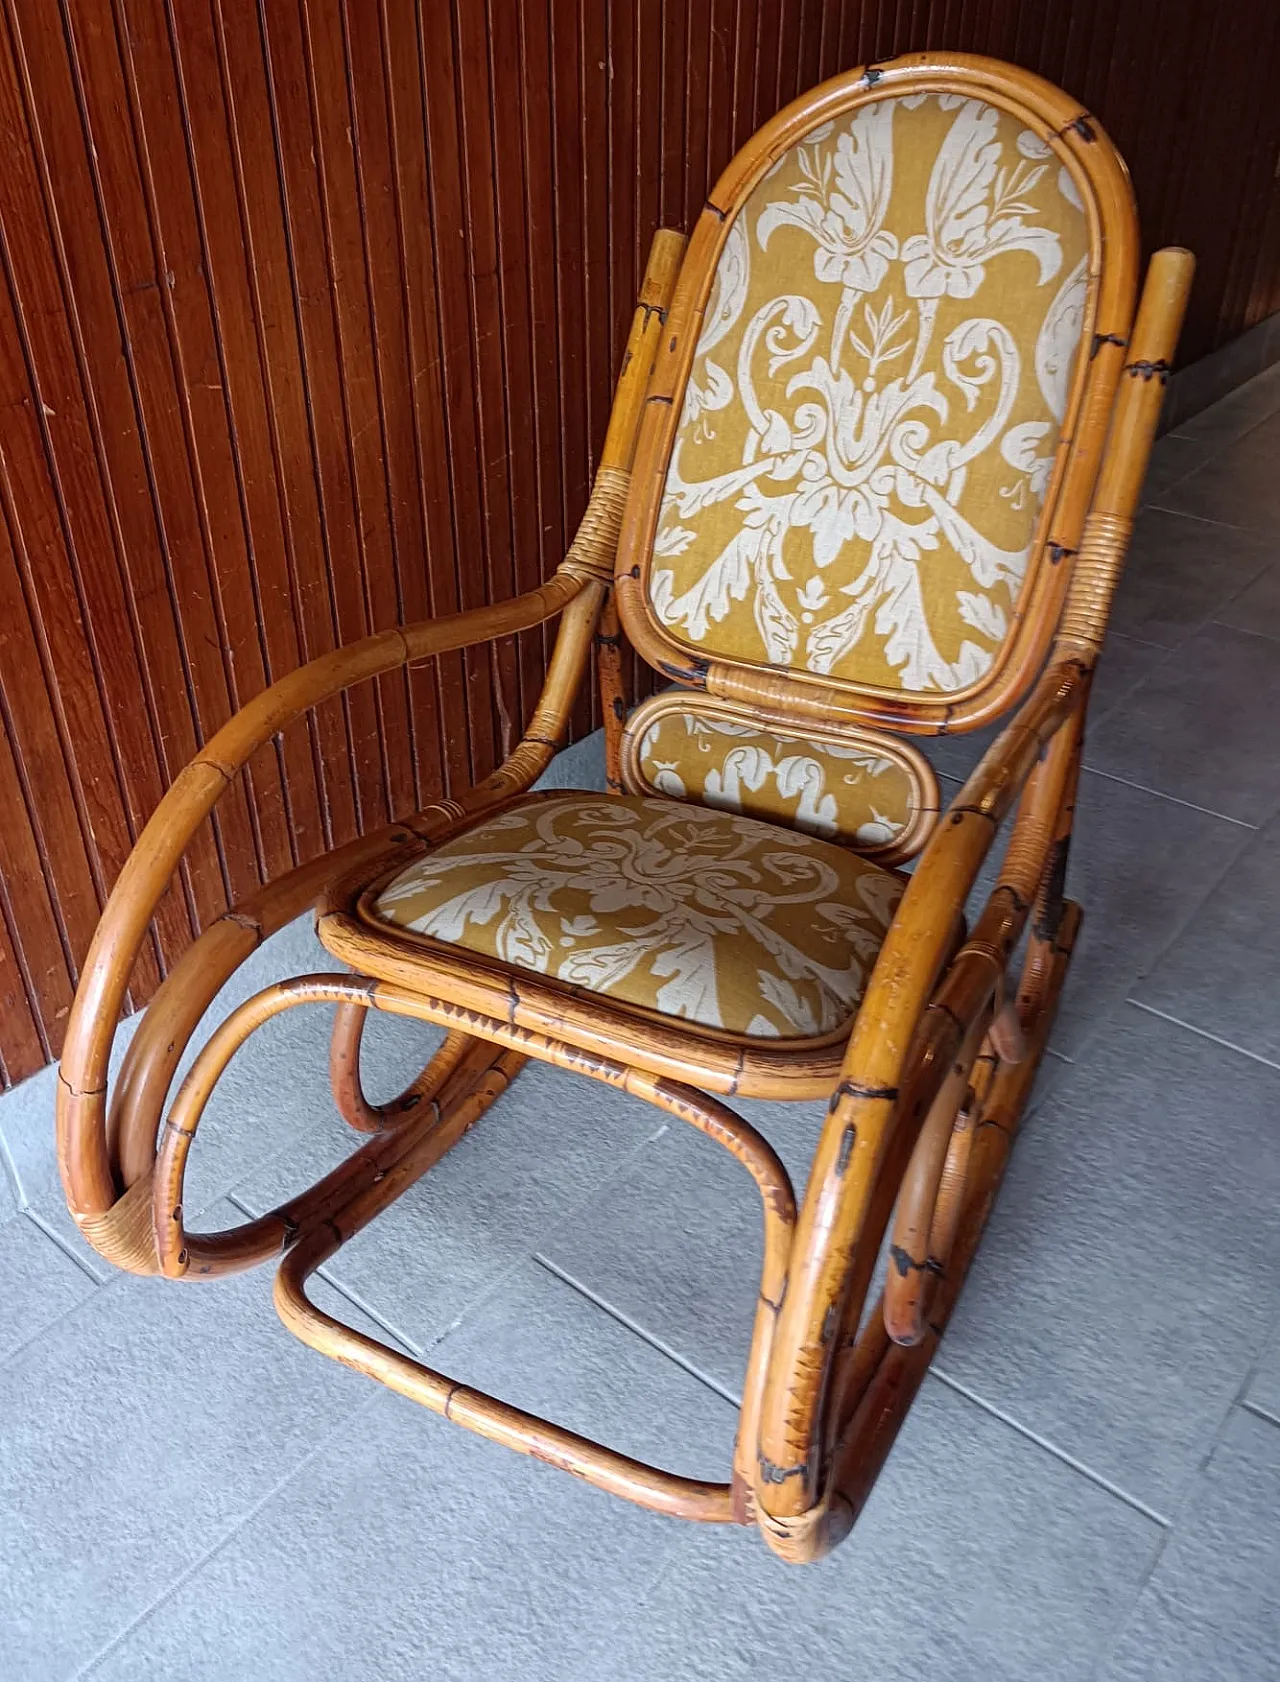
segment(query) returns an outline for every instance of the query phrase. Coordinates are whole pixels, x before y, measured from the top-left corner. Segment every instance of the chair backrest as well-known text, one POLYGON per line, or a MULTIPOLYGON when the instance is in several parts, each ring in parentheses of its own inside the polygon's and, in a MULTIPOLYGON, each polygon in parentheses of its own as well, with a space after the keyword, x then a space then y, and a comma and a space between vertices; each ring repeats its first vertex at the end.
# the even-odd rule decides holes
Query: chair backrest
POLYGON ((618 557, 617 600, 627 634, 650 663, 681 683, 782 716, 850 720, 924 733, 977 727, 1012 704, 1035 677, 1055 630, 1100 454, 1132 316, 1138 251, 1133 200, 1124 166, 1096 122, 1066 95, 1032 75, 971 55, 917 55, 829 81, 778 114, 735 158, 715 188, 690 241, 648 396, 618 557))

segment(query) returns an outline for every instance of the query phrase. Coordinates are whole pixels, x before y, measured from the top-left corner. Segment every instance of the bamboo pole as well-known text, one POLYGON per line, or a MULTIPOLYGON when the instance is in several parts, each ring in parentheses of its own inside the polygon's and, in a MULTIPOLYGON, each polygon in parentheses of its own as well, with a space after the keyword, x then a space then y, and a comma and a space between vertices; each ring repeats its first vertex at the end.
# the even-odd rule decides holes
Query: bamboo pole
POLYGON ((369 1011, 360 1005, 346 1002, 337 1005, 330 1047, 330 1084, 338 1111, 357 1132, 378 1133, 403 1122, 422 1102, 430 1100, 466 1050, 467 1036, 450 1032, 433 1058, 400 1095, 379 1105, 370 1104, 364 1092, 360 1071, 360 1051, 369 1011))

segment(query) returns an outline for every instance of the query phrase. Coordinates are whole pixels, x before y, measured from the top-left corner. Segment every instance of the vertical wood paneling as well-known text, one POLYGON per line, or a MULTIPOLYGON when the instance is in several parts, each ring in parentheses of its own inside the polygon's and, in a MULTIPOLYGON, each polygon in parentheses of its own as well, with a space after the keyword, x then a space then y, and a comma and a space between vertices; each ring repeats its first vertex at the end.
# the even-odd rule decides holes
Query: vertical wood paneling
MULTIPOLYGON (((1197 357, 1280 307, 1279 10, 1261 0, 1217 8, 1186 0, 461 0, 0 0, 0 795, 0 1078, 11 1083, 57 1052, 78 972, 105 894, 168 781, 235 707, 301 662, 369 631, 530 589, 554 568, 585 502, 644 253, 659 220, 689 226, 730 155, 779 104, 839 69, 926 45, 1006 55, 1070 88, 1107 124, 1131 164, 1149 245, 1181 240, 1201 258, 1183 357, 1197 357)), ((193 845, 134 980, 139 1003, 197 930, 262 879, 491 770, 533 701, 546 660, 542 631, 381 680, 322 707, 259 756, 193 845)))

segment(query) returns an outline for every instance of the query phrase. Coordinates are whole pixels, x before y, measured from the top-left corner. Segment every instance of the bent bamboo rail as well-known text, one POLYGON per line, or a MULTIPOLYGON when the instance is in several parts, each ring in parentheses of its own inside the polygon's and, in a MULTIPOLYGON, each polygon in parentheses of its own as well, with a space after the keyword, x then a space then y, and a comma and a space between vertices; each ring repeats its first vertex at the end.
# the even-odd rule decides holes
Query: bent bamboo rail
POLYGON ((59 1166, 69 1207, 86 1238, 110 1260, 131 1271, 155 1271, 156 1249, 142 1220, 143 1186, 151 1172, 163 1103, 189 1037, 217 990, 265 936, 306 909, 329 879, 399 844, 440 838, 469 816, 526 790, 556 751, 590 651, 592 631, 610 578, 640 412, 669 297, 685 243, 682 235, 660 229, 653 242, 590 502, 565 559, 551 581, 514 600, 371 636, 319 658, 271 685, 223 726, 176 779, 140 835, 107 902, 82 972, 59 1071, 57 1117, 59 1166), (559 614, 563 619, 542 697, 523 739, 501 768, 461 799, 446 801, 287 873, 209 927, 159 988, 132 1043, 110 1116, 107 1110, 108 1058, 133 965, 154 911, 192 837, 252 754, 303 712, 354 685, 418 661, 532 628, 559 614))
MULTIPOLYGON (((453 1144, 507 1084, 502 1060, 512 1055, 501 1051, 495 1061, 493 1082, 463 1096, 379 1182, 359 1192, 329 1218, 313 1224, 286 1255, 277 1275, 274 1298, 281 1320, 301 1341, 482 1436, 556 1466, 601 1489, 661 1513, 705 1523, 742 1522, 735 1508, 733 1484, 694 1480, 642 1462, 456 1381, 325 1314, 306 1297, 306 1280, 346 1241, 388 1206, 453 1144)), ((724 1121, 714 1113, 723 1107, 694 1093, 654 1089, 648 1099, 713 1133, 724 1121)), ((770 1150, 747 1124, 731 1117, 727 1132, 756 1176, 772 1186, 782 1168, 770 1150)), ((620 1064, 600 1078, 627 1073, 620 1064)), ((766 1222, 772 1207, 766 1192, 766 1222)))
MULTIPOLYGON (((442 1090, 435 1104, 436 1119, 384 1161, 374 1183, 354 1183, 344 1203, 316 1209, 279 1268, 275 1296, 281 1319, 302 1341, 481 1435, 555 1464, 592 1484, 657 1511, 703 1522, 750 1522, 750 1452, 760 1391, 750 1375, 764 1373, 773 1321, 784 1291, 795 1218, 795 1196, 788 1173, 773 1148, 753 1126, 710 1095, 545 1036, 496 1022, 478 1045, 490 1068, 500 1073, 530 1055, 624 1091, 685 1122, 730 1152, 750 1174, 762 1200, 763 1248, 758 1304, 732 1482, 720 1484, 687 1479, 645 1464, 459 1383, 321 1312, 305 1296, 306 1279, 446 1152, 498 1093, 485 1085, 442 1090)), ((443 1004, 377 982, 358 995, 353 978, 319 976, 302 979, 298 989, 326 999, 343 990, 366 1007, 430 1021, 440 1020, 443 1004)), ((261 1010, 288 1008, 289 1002, 270 989, 244 1006, 227 1040, 244 1038, 261 1010)), ((192 1073, 193 1105, 202 1102, 213 1082, 205 1077, 225 1060, 226 1043, 209 1051, 210 1070, 192 1073)), ((170 1188, 180 1197, 180 1170, 170 1188)))

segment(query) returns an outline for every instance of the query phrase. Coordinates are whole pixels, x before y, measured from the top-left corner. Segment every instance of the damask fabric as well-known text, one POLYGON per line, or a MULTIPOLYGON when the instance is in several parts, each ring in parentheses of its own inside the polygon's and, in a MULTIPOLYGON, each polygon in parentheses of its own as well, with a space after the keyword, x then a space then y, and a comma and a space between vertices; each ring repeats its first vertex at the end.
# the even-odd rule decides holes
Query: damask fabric
POLYGON ((379 894, 373 914, 385 922, 635 1005, 713 1028, 761 1038, 817 1038, 850 1021, 903 889, 901 878, 837 846, 747 818, 646 797, 569 794, 523 800, 411 865, 379 894))
POLYGON ((724 810, 754 814, 824 838, 839 838, 864 849, 890 845, 912 817, 914 789, 910 773, 900 762, 867 746, 795 740, 749 725, 685 710, 660 713, 645 730, 638 745, 637 764, 650 785, 661 794, 724 810))
POLYGON ((924 94, 878 100, 807 134, 753 190, 729 231, 706 310, 669 469, 649 577, 650 606, 669 634, 696 653, 790 668, 875 687, 915 692, 968 690, 986 675, 1009 633, 1054 460, 1087 301, 1088 231, 1076 185, 1052 148, 1009 113, 971 98, 924 94))

